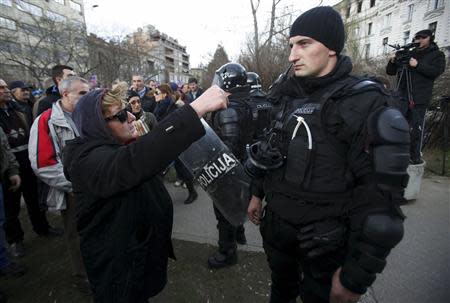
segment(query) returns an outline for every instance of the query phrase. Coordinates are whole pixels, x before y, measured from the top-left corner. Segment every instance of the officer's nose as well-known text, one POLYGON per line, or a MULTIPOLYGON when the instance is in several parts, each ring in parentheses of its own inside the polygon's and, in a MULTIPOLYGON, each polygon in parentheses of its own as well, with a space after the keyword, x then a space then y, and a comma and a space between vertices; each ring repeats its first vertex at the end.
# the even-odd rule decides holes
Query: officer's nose
POLYGON ((295 47, 293 47, 290 52, 289 59, 288 57, 289 62, 294 63, 299 60, 299 56, 298 55, 295 51, 295 47))

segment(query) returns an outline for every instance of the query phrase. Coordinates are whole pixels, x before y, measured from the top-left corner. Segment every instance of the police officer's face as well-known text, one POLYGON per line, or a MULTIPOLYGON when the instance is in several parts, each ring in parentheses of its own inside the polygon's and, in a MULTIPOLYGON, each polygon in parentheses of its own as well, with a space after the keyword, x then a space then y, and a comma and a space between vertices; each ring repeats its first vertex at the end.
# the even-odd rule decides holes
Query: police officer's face
POLYGON ((290 38, 289 42, 291 47, 291 53, 290 51, 289 61, 294 64, 294 72, 297 77, 321 77, 326 75, 332 71, 336 63, 336 52, 329 49, 321 43, 311 38, 304 36, 295 36, 290 38))

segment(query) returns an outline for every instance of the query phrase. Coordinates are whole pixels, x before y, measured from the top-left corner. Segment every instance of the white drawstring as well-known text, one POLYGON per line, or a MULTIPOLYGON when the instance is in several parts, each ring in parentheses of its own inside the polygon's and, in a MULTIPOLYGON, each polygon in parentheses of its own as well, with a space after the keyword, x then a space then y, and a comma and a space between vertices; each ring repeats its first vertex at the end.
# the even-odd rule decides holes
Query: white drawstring
POLYGON ((303 124, 307 132, 308 138, 308 149, 311 150, 312 150, 312 137, 310 129, 308 125, 303 117, 294 115, 295 118, 296 116, 297 123, 293 132, 291 139, 292 140, 294 139, 300 126, 303 124))

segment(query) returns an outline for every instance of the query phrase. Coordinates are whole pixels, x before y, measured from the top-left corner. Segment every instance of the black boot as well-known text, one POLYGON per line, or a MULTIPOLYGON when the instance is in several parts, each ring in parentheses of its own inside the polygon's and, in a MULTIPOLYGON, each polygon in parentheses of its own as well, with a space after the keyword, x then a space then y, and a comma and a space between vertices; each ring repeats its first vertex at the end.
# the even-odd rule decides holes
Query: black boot
POLYGON ((187 186, 189 193, 188 197, 184 202, 184 204, 190 204, 196 200, 198 196, 198 195, 194 187, 193 182, 185 182, 187 186))
POLYGON ((231 250, 227 252, 226 253, 218 251, 212 255, 208 258, 208 267, 212 269, 218 269, 234 265, 237 263, 237 254, 236 250, 231 250))

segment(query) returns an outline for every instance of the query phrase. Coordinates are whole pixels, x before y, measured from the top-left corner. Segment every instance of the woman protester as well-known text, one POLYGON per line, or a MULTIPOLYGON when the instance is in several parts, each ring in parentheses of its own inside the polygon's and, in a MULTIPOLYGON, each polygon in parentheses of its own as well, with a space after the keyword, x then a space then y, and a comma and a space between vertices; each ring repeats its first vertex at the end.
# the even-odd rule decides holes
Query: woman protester
POLYGON ((91 91, 80 99, 73 114, 73 118, 81 136, 69 142, 64 150, 64 164, 66 176, 72 183, 76 199, 78 216, 77 220, 81 250, 89 280, 93 288, 94 300, 98 303, 114 302, 141 303, 158 294, 164 287, 167 281, 167 267, 168 257, 174 257, 171 239, 173 216, 172 201, 158 174, 183 151, 206 133, 199 118, 208 112, 227 107, 227 94, 215 85, 194 102, 175 111, 162 121, 149 133, 137 138, 136 130, 133 124, 135 117, 124 108, 123 93, 119 86, 112 90, 99 90, 91 91))
POLYGON ((176 109, 175 101, 173 99, 173 91, 169 85, 167 84, 162 84, 155 90, 154 94, 155 96, 156 106, 154 112, 155 115, 158 121, 162 120, 164 118, 170 113, 176 109))
POLYGON ((154 114, 147 112, 142 109, 140 97, 138 93, 132 90, 128 90, 127 95, 127 103, 128 101, 127 109, 135 116, 136 120, 134 123, 134 125, 139 135, 142 135, 152 130, 157 124, 157 120, 154 114))

